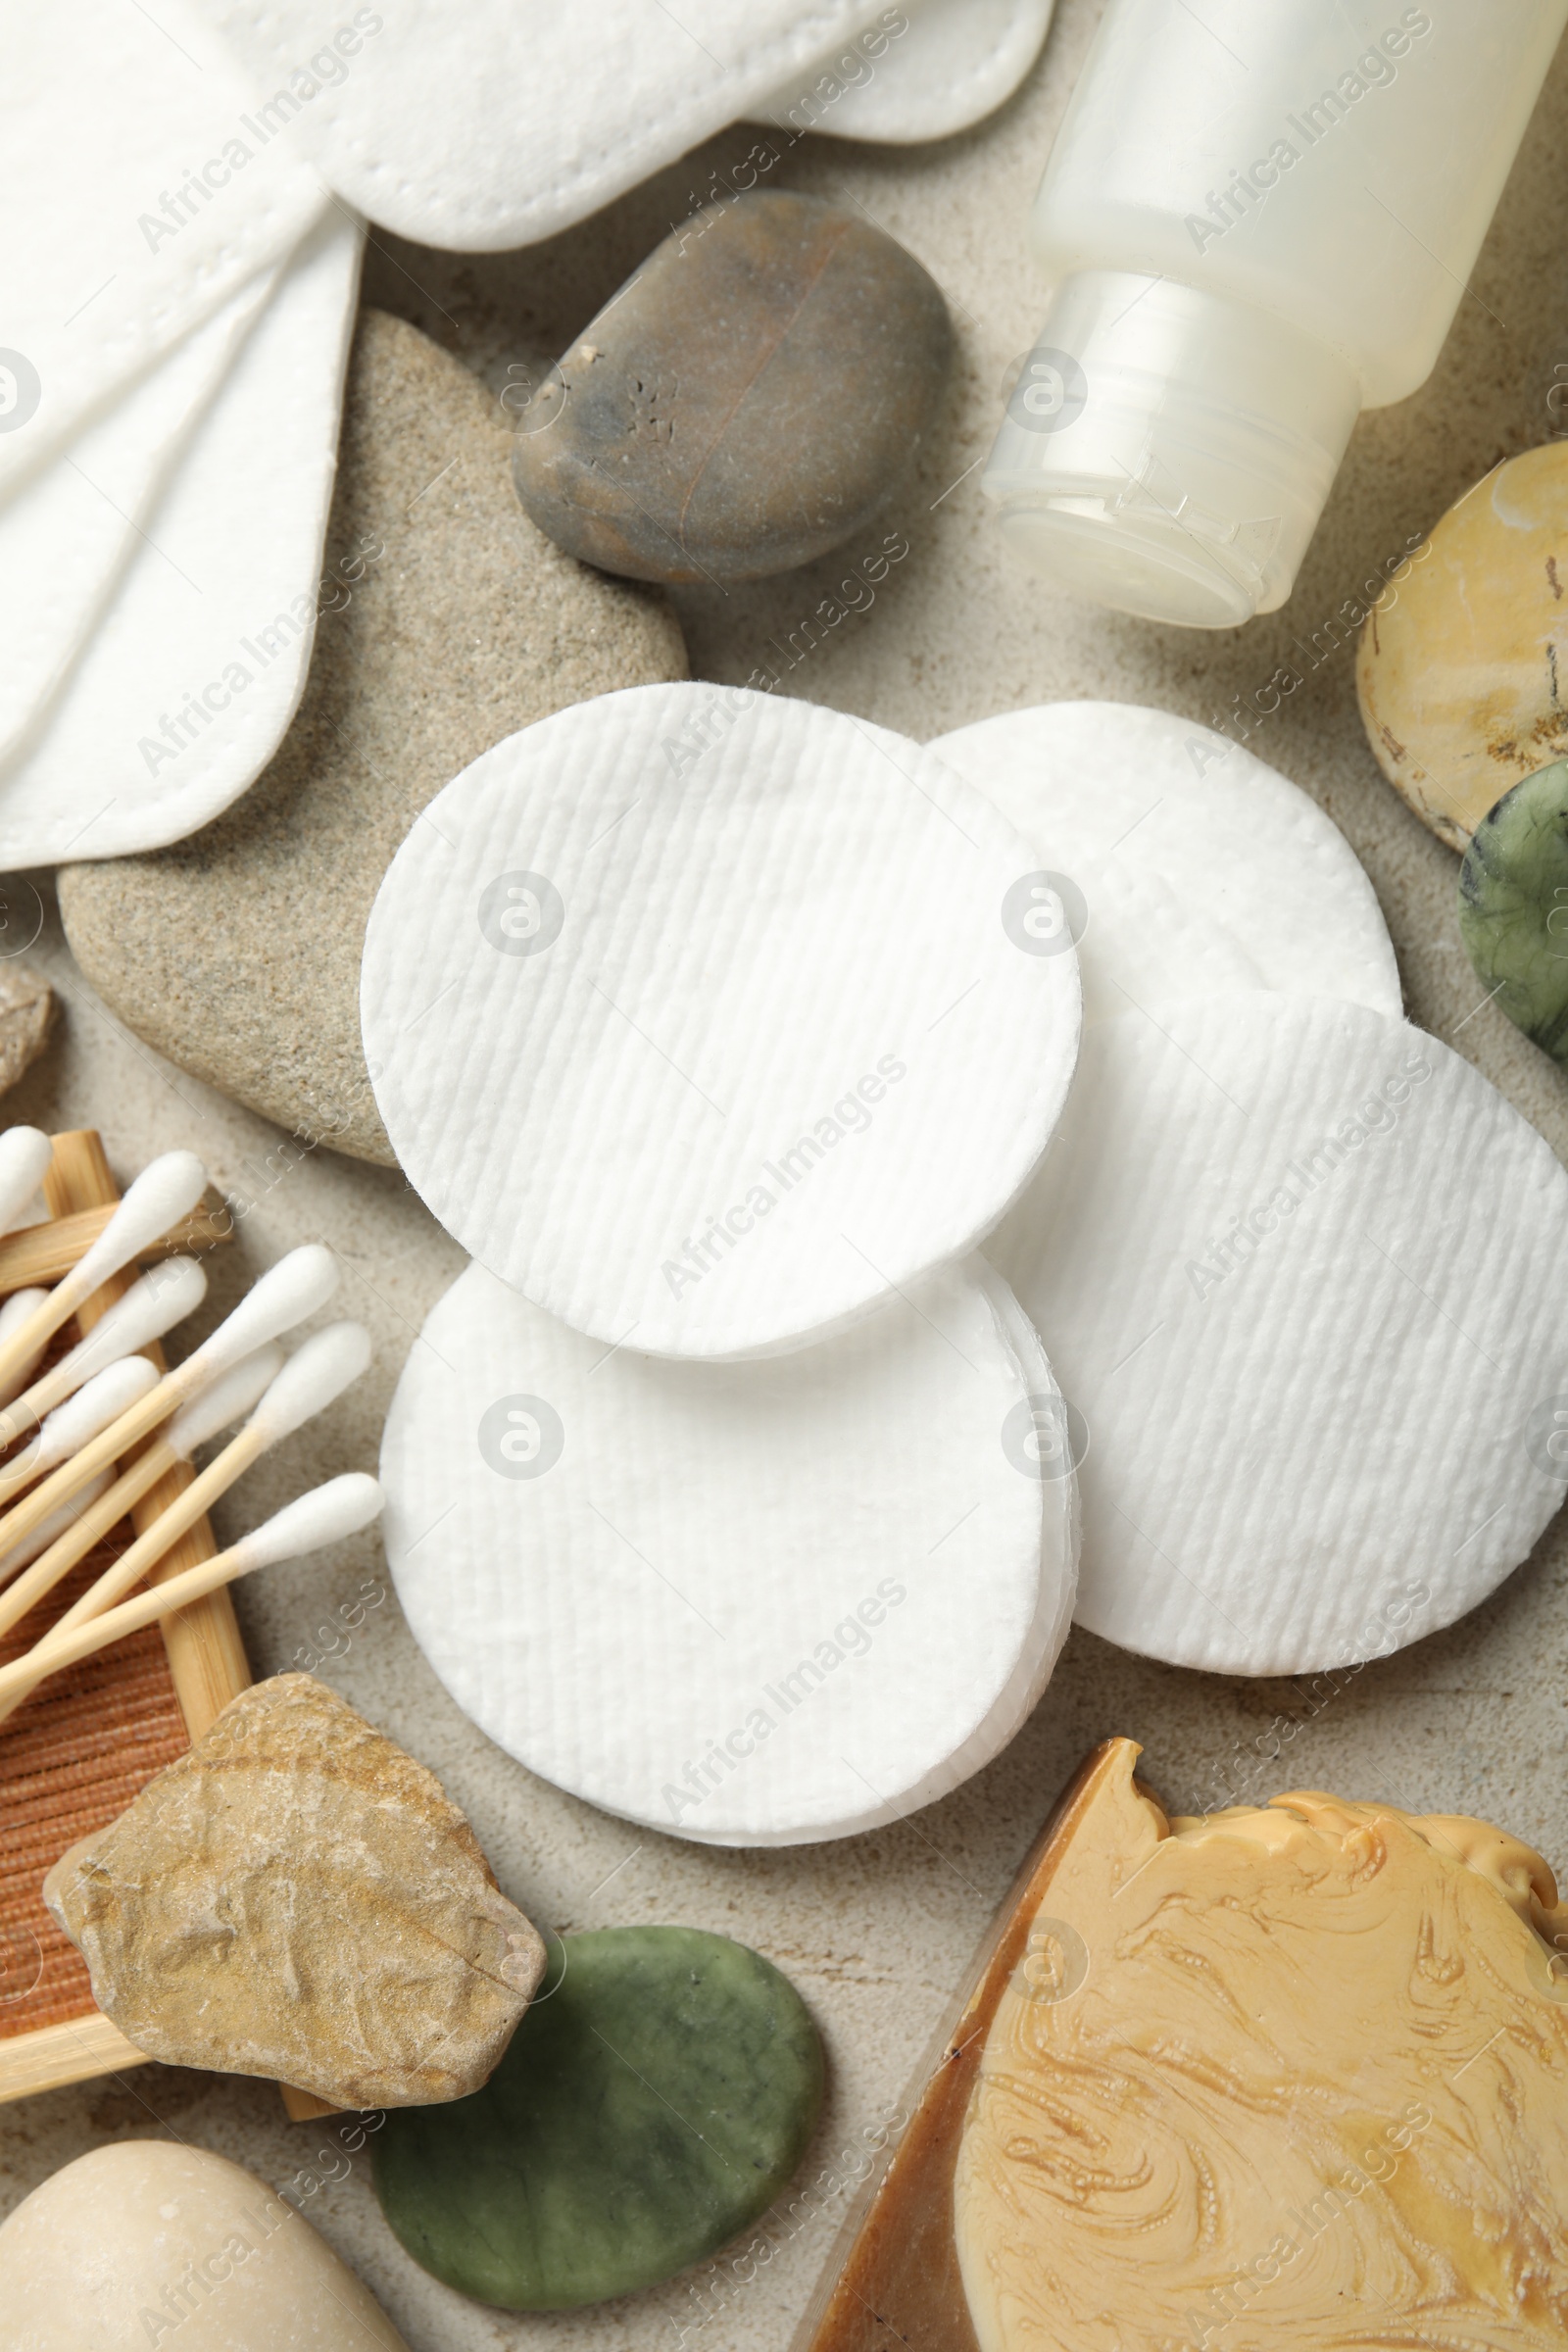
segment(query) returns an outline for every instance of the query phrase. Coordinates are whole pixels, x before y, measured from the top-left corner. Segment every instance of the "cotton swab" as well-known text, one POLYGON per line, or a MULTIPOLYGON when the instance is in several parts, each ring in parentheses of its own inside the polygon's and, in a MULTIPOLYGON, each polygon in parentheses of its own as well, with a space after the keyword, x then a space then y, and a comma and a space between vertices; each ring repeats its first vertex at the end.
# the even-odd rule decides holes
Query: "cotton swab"
MULTIPOLYGON (((188 1528, 264 1453, 330 1404, 368 1365, 371 1351, 368 1334, 361 1325, 346 1321, 312 1336, 275 1375, 244 1428, 223 1450, 65 1614, 48 1639, 103 1612, 136 1585, 188 1528)), ((52 1566, 46 1554, 0 1603, 0 1633, 18 1621, 42 1591, 72 1564, 61 1545, 62 1565, 52 1566)), ((211 1397, 208 1392, 186 1410, 199 1416, 211 1397)), ((92 1545, 83 1542, 74 1556, 79 1560, 92 1545)), ((185 1433, 191 1449, 202 1441, 185 1433)))
POLYGON ((318 1243, 294 1250, 266 1274, 226 1319, 184 1362, 164 1377, 143 1398, 0 1518, 0 1548, 9 1548, 24 1540, 60 1504, 236 1362, 305 1319, 322 1305, 336 1288, 340 1272, 331 1251, 318 1243))
POLYGON ((73 1532, 112 1486, 111 1472, 103 1471, 78 1494, 56 1511, 24 1543, 0 1557, 0 1584, 4 1584, 73 1532))
MULTIPOLYGON (((206 1171, 193 1153, 181 1151, 162 1155, 133 1181, 101 1236, 0 1349, 0 1387, 9 1379, 35 1344, 52 1336, 90 1296, 144 1250, 158 1241, 200 1200, 206 1185, 206 1171)), ((15 1406, 0 1414, 0 1443, 9 1443, 26 1427, 26 1419, 13 1420, 15 1406)))
POLYGON ((0 1136, 0 1235, 10 1234, 41 1186, 54 1152, 50 1139, 36 1128, 16 1125, 0 1136))
POLYGON ((122 1357, 83 1384, 73 1396, 50 1413, 29 1443, 0 1471, 0 1497, 21 1491, 56 1467, 73 1459, 84 1446, 149 1394, 160 1378, 154 1366, 141 1355, 122 1357))
MULTIPOLYGON (((102 1369, 147 1347, 195 1311, 206 1296, 209 1278, 198 1260, 177 1256, 150 1269, 100 1318, 86 1338, 16 1399, 11 1416, 24 1426, 52 1411, 102 1369)), ((0 1499, 6 1494, 11 1464, 0 1470, 0 1499)))
MULTIPOLYGON (((164 1476, 228 1424, 248 1413, 284 1366, 283 1352, 275 1344, 261 1348, 203 1391, 110 1484, 111 1472, 103 1472, 90 1506, 73 1502, 46 1544, 39 1542, 40 1529, 21 1547, 13 1569, 28 1566, 28 1573, 0 1601, 0 1635, 4 1634, 97 1544, 164 1476)), ((158 1375, 138 1356, 98 1377, 106 1385, 133 1365, 143 1366, 151 1384, 158 1375)), ((77 1603, 52 1632, 89 1613, 77 1603)), ((74 1413, 90 1392, 84 1389, 61 1413, 74 1413)), ((6 1560, 0 1560, 0 1581, 6 1576, 6 1560)))
MULTIPOLYGON (((49 1296, 46 1290, 38 1288, 20 1291, 11 1295, 0 1307, 0 1348, 49 1296)), ((10 1404, 30 1379, 48 1345, 47 1339, 37 1341, 24 1362, 8 1381, 0 1384, 0 1405, 10 1404)))
POLYGON ((0 1670, 0 1698, 9 1698, 55 1672, 193 1602, 246 1573, 314 1551, 356 1533, 379 1516, 385 1499, 376 1480, 362 1472, 339 1476, 295 1500, 234 1545, 61 1636, 48 1638, 27 1654, 0 1670))

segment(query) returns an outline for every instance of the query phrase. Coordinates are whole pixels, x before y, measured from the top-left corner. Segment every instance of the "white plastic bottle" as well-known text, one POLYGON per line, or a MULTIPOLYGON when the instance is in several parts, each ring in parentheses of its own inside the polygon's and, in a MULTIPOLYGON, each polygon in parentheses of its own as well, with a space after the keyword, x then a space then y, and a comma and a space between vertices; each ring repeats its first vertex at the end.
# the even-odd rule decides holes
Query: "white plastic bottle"
POLYGON ((1115 610, 1193 626, 1230 627, 1286 601, 1360 410, 1407 397, 1434 368, 1568 14, 1564 0, 1111 0, 1061 127, 1033 213, 1033 236, 1056 290, 1042 332, 1013 391, 983 483, 1011 544, 1033 567, 1115 610))

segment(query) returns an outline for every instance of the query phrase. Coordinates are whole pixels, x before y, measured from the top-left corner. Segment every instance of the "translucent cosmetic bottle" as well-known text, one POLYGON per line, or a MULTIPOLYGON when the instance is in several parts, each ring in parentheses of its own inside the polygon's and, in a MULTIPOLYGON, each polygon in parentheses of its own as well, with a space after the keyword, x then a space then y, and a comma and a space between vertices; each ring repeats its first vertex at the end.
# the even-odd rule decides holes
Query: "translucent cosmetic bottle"
POLYGON ((1032 567, 1102 604, 1153 619, 1210 628, 1234 625, 1286 601, 1360 410, 1407 397, 1434 368, 1568 14, 1560 0, 1111 0, 1059 132, 1032 216, 1033 241, 1056 289, 1036 348, 1024 364, 982 483, 1009 542, 1032 567))

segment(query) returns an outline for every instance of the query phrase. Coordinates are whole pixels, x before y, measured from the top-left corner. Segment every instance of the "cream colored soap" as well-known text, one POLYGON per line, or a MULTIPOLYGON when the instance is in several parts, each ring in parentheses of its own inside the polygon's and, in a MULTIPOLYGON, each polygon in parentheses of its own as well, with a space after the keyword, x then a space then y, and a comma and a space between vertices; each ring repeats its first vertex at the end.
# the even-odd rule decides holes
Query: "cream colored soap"
POLYGON ((0 2228, 0 2352, 149 2352, 149 2347, 176 2347, 176 2352, 407 2352, 407 2346, 368 2291, 299 2214, 247 2170, 207 2151, 160 2141, 138 2140, 101 2147, 68 2165, 25 2198, 0 2228))
POLYGON ((1131 1774, 1137 1749, 1124 1742, 1101 1774, 990 2025, 958 2149, 952 2206, 958 2267, 979 2352, 1545 2352, 1568 2345, 1568 1913, 1540 1856, 1488 1824, 1300 1792, 1200 1819, 1168 1818, 1131 1774))

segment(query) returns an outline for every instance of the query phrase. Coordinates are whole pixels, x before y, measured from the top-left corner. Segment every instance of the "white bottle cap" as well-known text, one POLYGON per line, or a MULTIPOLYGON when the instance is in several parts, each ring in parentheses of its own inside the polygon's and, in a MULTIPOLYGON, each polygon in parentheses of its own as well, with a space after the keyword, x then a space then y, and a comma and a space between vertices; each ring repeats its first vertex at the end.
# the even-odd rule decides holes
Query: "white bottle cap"
POLYGON ((1361 387, 1350 361, 1264 309, 1191 288, 1170 278, 1088 270, 1064 280, 1015 385, 982 483, 1010 544, 1030 567, 1107 607, 1154 620, 1213 629, 1234 626, 1286 602, 1361 407, 1361 387))

